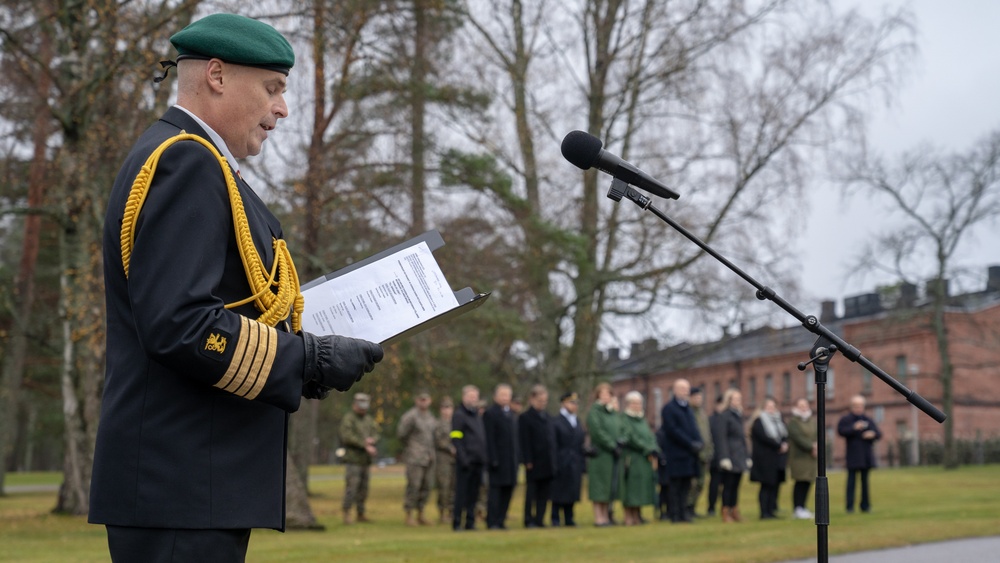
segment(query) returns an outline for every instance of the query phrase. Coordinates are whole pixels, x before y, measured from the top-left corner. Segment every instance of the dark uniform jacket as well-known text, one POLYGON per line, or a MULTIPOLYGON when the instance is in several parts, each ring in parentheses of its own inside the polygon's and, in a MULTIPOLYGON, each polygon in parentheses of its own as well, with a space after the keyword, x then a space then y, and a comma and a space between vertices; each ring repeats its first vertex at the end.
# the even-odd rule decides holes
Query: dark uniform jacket
POLYGON ((482 418, 478 415, 478 409, 471 409, 460 403, 454 412, 452 422, 452 442, 456 450, 456 463, 463 468, 472 465, 483 465, 487 462, 485 432, 482 418))
POLYGON ((556 474, 556 441, 555 430, 551 416, 546 412, 530 407, 518 418, 519 445, 523 463, 526 469, 526 480, 543 480, 550 479, 556 474), (528 463, 532 466, 529 470, 528 463))
MULTIPOLYGON (((107 315, 106 378, 93 467, 89 522, 123 526, 181 528, 283 528, 287 414, 298 409, 303 387, 304 350, 302 337, 256 322, 261 313, 251 304, 225 310, 224 304, 240 301, 251 294, 235 240, 230 202, 219 161, 201 143, 181 141, 164 152, 138 219, 128 278, 124 274, 120 237, 123 211, 132 183, 148 155, 166 139, 184 130, 210 139, 206 132, 184 111, 173 107, 138 140, 125 162, 110 193, 104 232, 104 257, 107 315)), ((283 237, 280 224, 245 182, 237 179, 253 241, 268 268, 273 260, 272 237, 283 237)))
POLYGON ((490 486, 511 486, 516 485, 518 473, 517 468, 517 447, 513 412, 509 408, 506 412, 499 405, 493 404, 485 412, 482 418, 486 433, 487 454, 490 486))
POLYGON ((578 416, 575 428, 566 417, 560 414, 552 417, 555 434, 557 457, 557 466, 555 478, 551 490, 551 501, 556 504, 571 504, 579 501, 581 494, 582 478, 586 465, 584 450, 586 434, 582 427, 582 421, 578 416))
POLYGON ((699 452, 704 445, 695 419, 688 403, 682 404, 674 399, 665 404, 661 411, 662 431, 665 437, 663 456, 666 463, 666 472, 670 478, 693 477, 699 474, 699 452))
POLYGON ((874 442, 882 437, 881 433, 874 420, 863 414, 857 415, 849 412, 838 421, 838 433, 846 439, 846 469, 864 469, 876 467, 876 459, 873 446, 874 442), (874 438, 868 439, 861 437, 866 430, 873 430, 875 434, 874 438), (855 429, 854 424, 859 421, 863 421, 866 425, 861 429, 855 429))

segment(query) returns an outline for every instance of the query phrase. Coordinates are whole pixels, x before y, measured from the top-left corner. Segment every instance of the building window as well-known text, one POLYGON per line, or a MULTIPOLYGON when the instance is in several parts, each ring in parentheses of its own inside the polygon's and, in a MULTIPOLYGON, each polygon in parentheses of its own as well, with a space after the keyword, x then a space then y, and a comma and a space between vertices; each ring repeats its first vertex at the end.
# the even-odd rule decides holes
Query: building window
POLYGON ((756 379, 755 377, 750 377, 749 380, 748 399, 747 403, 750 405, 755 405, 756 403, 757 390, 756 379))
POLYGON ((884 417, 884 410, 885 412, 884 406, 876 406, 873 410, 873 418, 877 424, 882 424, 884 417))
POLYGON ((717 402, 721 401, 721 399, 723 394, 721 388, 721 382, 717 381, 713 383, 714 393, 714 397, 717 402))
POLYGON ((872 379, 873 375, 870 371, 863 367, 861 367, 862 373, 862 383, 861 394, 869 397, 872 393, 872 379))
POLYGON ((905 355, 898 355, 896 358, 896 378, 901 382, 905 383, 907 375, 907 359, 905 355))
POLYGON ((788 372, 784 372, 782 377, 783 379, 782 386, 783 384, 783 399, 785 403, 790 403, 792 400, 792 393, 791 374, 788 372))
POLYGON ((806 399, 811 402, 815 399, 815 373, 811 370, 805 373, 806 399))
POLYGON ((828 368, 827 374, 826 395, 826 399, 834 399, 835 376, 835 372, 832 368, 828 368))
POLYGON ((767 374, 765 377, 765 397, 775 397, 773 382, 773 378, 771 374, 767 374))
POLYGON ((737 384, 736 379, 731 379, 729 382, 729 388, 732 389, 738 389, 738 385, 737 384))

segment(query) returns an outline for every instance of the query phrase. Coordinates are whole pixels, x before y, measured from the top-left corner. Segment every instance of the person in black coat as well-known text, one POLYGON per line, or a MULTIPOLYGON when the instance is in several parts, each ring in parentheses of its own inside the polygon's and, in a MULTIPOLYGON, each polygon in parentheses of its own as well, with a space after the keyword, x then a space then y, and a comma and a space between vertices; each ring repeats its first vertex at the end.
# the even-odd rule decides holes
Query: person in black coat
POLYGON ((882 436, 876 422, 864 414, 866 404, 864 397, 858 395, 851 399, 850 412, 842 417, 838 423, 838 433, 846 439, 846 466, 848 471, 846 497, 846 509, 848 513, 853 512, 855 497, 855 485, 857 476, 861 477, 861 496, 860 507, 863 512, 869 512, 871 508, 868 475, 870 469, 876 466, 873 444, 882 436))
POLYGON ((699 471, 698 453, 704 446, 694 416, 689 407, 690 383, 684 379, 677 379, 673 385, 673 398, 661 410, 662 431, 665 436, 665 448, 663 456, 667 466, 667 474, 669 478, 668 508, 671 521, 676 523, 693 521, 685 511, 692 478, 697 476, 699 471))
POLYGON ((483 419, 486 434, 488 481, 487 512, 486 521, 487 529, 506 529, 505 522, 512 494, 518 475, 517 448, 514 415, 510 407, 512 389, 510 385, 501 384, 496 387, 494 394, 494 403, 484 412, 483 419))
POLYGON ((487 460, 486 442, 484 425, 478 409, 479 397, 479 389, 473 385, 466 385, 462 391, 462 402, 453 414, 451 435, 452 443, 455 448, 455 491, 453 505, 453 530, 461 530, 463 511, 465 515, 465 529, 470 530, 475 529, 475 509, 483 474, 483 468, 487 460))
MULTIPOLYGON (((719 468, 719 453, 717 448, 713 447, 713 456, 709 466, 709 479, 707 501, 708 506, 706 516, 710 517, 716 515, 715 507, 721 492, 722 484, 722 478, 719 468)), ((723 397, 721 395, 716 398, 715 408, 709 419, 709 424, 713 446, 719 442, 721 414, 722 410, 722 401, 723 397)))
POLYGON ((719 471, 722 478, 722 520, 726 523, 743 521, 738 508, 739 488, 742 476, 752 462, 747 455, 747 448, 742 415, 742 395, 737 389, 728 389, 723 396, 723 401, 717 424, 718 435, 714 445, 719 457, 719 471))
POLYGON ((553 526, 576 526, 574 515, 574 505, 581 497, 582 476, 586 466, 584 444, 585 446, 586 434, 577 416, 579 399, 576 393, 569 392, 561 397, 560 415, 553 417, 557 457, 556 473, 552 486, 552 498, 551 521, 553 526))
POLYGON ((526 528, 544 527, 544 517, 551 492, 551 484, 556 472, 556 456, 557 450, 554 425, 551 417, 545 410, 548 403, 548 391, 543 385, 534 385, 529 394, 529 407, 518 419, 519 440, 518 444, 525 469, 526 483, 524 507, 524 524, 526 528))
POLYGON ((784 481, 786 468, 785 457, 789 447, 787 440, 788 433, 774 399, 769 397, 765 399, 763 408, 751 426, 752 458, 752 466, 749 480, 760 483, 759 500, 761 520, 776 518, 774 512, 777 502, 778 486, 784 481))

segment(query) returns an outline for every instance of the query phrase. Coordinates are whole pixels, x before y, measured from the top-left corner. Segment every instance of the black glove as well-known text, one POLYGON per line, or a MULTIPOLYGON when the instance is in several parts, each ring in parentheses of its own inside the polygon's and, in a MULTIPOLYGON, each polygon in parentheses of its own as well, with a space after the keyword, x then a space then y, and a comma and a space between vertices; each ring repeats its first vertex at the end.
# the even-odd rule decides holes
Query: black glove
POLYGON ((698 453, 699 452, 704 448, 704 444, 700 441, 695 441, 691 443, 691 448, 694 453, 698 453))
POLYGON ((374 365, 383 359, 384 352, 379 344, 360 339, 335 335, 329 336, 319 336, 302 331, 305 353, 304 382, 315 382, 321 387, 335 389, 342 392, 347 391, 352 385, 374 369, 374 365))
POLYGON ((303 385, 302 396, 307 399, 316 399, 321 400, 326 398, 330 394, 331 390, 330 388, 324 387, 315 381, 308 381, 303 385))

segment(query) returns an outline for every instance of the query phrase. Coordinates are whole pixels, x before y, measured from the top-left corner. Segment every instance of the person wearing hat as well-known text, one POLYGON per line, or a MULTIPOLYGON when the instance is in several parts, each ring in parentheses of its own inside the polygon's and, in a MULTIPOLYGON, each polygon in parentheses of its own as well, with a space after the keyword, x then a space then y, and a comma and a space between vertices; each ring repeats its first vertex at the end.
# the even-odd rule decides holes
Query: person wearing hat
POLYGON ((345 414, 342 419, 339 432, 341 444, 345 451, 343 458, 345 466, 345 492, 342 504, 344 524, 351 524, 353 520, 352 509, 356 509, 358 522, 371 522, 366 515, 366 502, 369 490, 370 467, 377 453, 376 445, 379 439, 380 427, 373 417, 367 412, 370 407, 370 396, 364 393, 355 393, 351 412, 345 414))
POLYGON ((584 449, 586 434, 577 415, 579 398, 575 392, 566 392, 560 398, 560 407, 559 416, 553 417, 553 424, 555 432, 555 445, 557 453, 557 464, 555 476, 551 489, 551 526, 576 526, 574 515, 574 504, 579 502, 583 475, 586 463, 584 449))
POLYGON ((704 446, 698 453, 698 473, 692 480, 686 508, 686 518, 692 518, 699 515, 695 513, 695 505, 705 487, 706 475, 714 455, 714 448, 709 417, 704 408, 704 395, 702 387, 691 387, 689 402, 690 409, 696 421, 699 433, 703 440, 704 446))
POLYGON ((435 444, 434 438, 437 425, 437 421, 429 410, 431 398, 427 392, 418 392, 414 399, 415 405, 401 417, 397 427, 397 436, 403 448, 402 458, 406 466, 406 477, 407 483, 405 491, 404 510, 406 515, 405 524, 410 526, 431 524, 424 518, 424 508, 429 497, 434 480, 435 444), (413 515, 414 509, 418 513, 415 521, 413 515))
POLYGON ((454 499, 455 477, 455 455, 456 451, 451 439, 452 420, 454 412, 454 404, 450 396, 444 396, 438 401, 439 417, 435 431, 435 460, 436 486, 438 491, 437 502, 439 513, 439 523, 443 524, 450 521, 450 516, 454 499))
POLYGON ((297 411, 302 397, 322 399, 333 389, 345 392, 384 356, 379 344, 338 336, 320 336, 301 331, 302 296, 280 223, 239 174, 240 159, 255 155, 288 112, 283 93, 295 56, 287 40, 268 24, 233 14, 215 14, 196 21, 170 38, 177 52, 177 101, 134 144, 110 190, 104 226, 103 257, 107 315, 106 372, 91 483, 89 522, 106 525, 112 560, 159 561, 171 554, 178 560, 243 561, 252 528, 284 529, 287 427, 289 413, 297 411))

